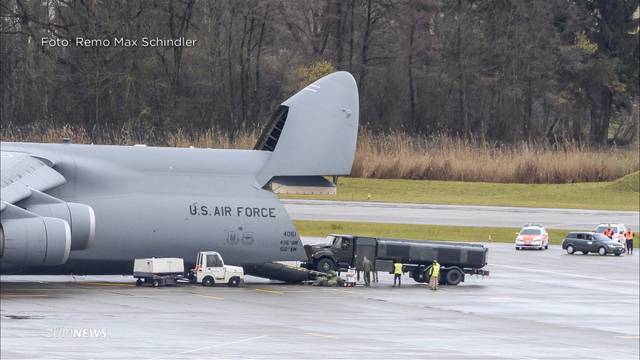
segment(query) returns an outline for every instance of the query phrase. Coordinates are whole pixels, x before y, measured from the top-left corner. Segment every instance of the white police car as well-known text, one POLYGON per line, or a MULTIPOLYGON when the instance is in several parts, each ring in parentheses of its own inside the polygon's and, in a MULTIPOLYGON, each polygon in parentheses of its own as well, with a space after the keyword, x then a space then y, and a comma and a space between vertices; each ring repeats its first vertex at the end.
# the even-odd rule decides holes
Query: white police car
POLYGON ((539 249, 540 250, 544 249, 548 249, 549 242, 549 238, 548 234, 546 230, 542 225, 538 224, 527 224, 516 234, 515 245, 516 250, 519 250, 527 248, 539 249))

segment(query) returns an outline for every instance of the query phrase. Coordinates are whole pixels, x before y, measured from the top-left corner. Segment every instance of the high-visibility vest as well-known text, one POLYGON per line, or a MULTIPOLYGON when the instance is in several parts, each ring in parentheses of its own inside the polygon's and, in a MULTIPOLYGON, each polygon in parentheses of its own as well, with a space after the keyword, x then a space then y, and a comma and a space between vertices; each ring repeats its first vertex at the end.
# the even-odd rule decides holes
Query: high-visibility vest
POLYGON ((430 276, 435 277, 439 277, 440 269, 440 265, 439 263, 435 263, 431 265, 430 276))
POLYGON ((634 236, 634 234, 631 230, 627 230, 627 232, 625 234, 625 238, 628 240, 632 240, 634 236))
POLYGON ((394 266, 394 274, 402 274, 402 269, 403 265, 400 263, 395 263, 394 266))

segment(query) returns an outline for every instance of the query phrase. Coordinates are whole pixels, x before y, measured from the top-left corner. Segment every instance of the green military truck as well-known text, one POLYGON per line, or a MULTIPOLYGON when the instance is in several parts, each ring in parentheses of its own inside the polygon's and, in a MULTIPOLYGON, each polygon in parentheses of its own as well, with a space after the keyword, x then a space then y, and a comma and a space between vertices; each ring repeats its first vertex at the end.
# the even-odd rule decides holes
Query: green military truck
POLYGON ((332 270, 345 271, 350 268, 362 269, 362 261, 365 256, 372 262, 376 271, 391 272, 393 268, 393 262, 398 261, 402 263, 404 272, 408 272, 415 281, 422 283, 428 281, 428 273, 429 267, 435 258, 441 265, 440 282, 444 284, 456 285, 465 280, 465 274, 487 276, 490 272, 482 269, 487 263, 487 256, 488 250, 484 245, 443 241, 424 241, 367 237, 351 235, 330 234, 327 238, 325 243, 321 244, 304 246, 308 260, 304 265, 307 269, 327 272, 332 270))

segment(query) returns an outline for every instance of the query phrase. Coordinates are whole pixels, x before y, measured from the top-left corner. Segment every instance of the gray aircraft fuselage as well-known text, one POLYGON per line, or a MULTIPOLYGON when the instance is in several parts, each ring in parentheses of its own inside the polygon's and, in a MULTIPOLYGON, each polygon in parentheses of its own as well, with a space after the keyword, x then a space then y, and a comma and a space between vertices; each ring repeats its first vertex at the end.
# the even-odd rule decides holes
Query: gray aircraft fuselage
POLYGON ((56 160, 54 168, 65 177, 67 183, 46 192, 65 201, 82 203, 91 206, 95 213, 95 240, 87 250, 71 251, 69 259, 63 266, 20 268, 2 263, 2 273, 119 274, 131 273, 133 258, 160 257, 177 257, 185 259, 185 263, 192 264, 198 251, 215 250, 222 254, 226 263, 241 266, 279 261, 304 260, 304 253, 300 238, 291 220, 275 194, 260 187, 255 178, 270 157, 270 152, 253 150, 234 150, 62 144, 5 143, 1 144, 3 151, 25 152, 56 160))
POLYGON ((338 71, 318 79, 281 103, 256 143, 255 150, 233 150, 101 145, 16 143, 0 143, 1 172, 0 231, 0 270, 4 273, 33 273, 122 274, 131 273, 134 258, 181 257, 188 267, 195 261, 197 251, 219 251, 227 264, 244 266, 247 273, 264 274, 274 261, 303 261, 305 256, 299 235, 284 208, 273 192, 264 189, 274 177, 345 175, 350 174, 355 156, 359 117, 358 86, 350 73, 338 71))

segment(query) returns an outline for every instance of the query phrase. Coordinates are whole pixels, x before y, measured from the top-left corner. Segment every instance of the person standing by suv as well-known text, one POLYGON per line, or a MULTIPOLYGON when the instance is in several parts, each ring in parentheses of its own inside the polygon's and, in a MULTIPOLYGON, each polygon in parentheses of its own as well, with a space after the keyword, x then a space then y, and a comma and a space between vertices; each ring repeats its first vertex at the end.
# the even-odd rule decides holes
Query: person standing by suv
POLYGON ((627 230, 624 235, 625 235, 626 243, 626 250, 629 255, 632 255, 633 253, 633 241, 634 233, 630 230, 632 229, 627 229, 627 230))

